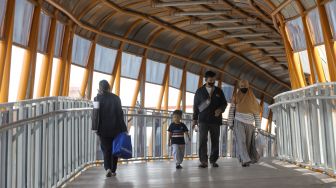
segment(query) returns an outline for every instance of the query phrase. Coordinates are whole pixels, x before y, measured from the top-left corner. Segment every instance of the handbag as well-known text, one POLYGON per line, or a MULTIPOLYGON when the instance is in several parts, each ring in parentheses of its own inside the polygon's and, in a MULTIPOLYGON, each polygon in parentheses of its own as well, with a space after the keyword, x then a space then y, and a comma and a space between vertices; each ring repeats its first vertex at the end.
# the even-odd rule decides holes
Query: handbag
POLYGON ((127 134, 127 132, 121 132, 121 133, 117 135, 118 136, 114 138, 112 145, 112 153, 113 155, 124 159, 128 159, 132 158, 132 144, 130 135, 127 134))
POLYGON ((91 130, 96 131, 98 131, 99 127, 99 103, 98 101, 94 101, 93 104, 93 108, 92 121, 92 125, 91 130))

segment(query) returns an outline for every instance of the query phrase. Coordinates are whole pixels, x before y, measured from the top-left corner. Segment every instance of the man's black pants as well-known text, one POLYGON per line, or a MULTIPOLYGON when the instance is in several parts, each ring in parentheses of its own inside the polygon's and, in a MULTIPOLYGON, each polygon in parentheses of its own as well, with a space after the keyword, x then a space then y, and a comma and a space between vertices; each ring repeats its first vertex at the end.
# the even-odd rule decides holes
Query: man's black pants
POLYGON ((201 163, 208 163, 207 145, 208 137, 208 132, 210 132, 211 144, 211 150, 210 159, 210 163, 214 163, 218 160, 219 156, 219 143, 220 129, 220 125, 212 124, 200 123, 199 126, 199 158, 201 163))

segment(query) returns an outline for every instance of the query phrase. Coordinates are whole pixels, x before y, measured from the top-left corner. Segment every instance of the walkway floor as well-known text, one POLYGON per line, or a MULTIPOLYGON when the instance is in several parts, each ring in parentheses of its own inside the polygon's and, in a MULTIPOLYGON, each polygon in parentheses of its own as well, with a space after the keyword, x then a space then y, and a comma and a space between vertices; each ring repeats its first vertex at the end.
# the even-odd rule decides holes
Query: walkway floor
POLYGON ((216 168, 198 169, 198 160, 191 160, 183 161, 183 170, 176 170, 173 161, 162 161, 122 164, 118 166, 117 177, 105 178, 105 172, 102 167, 93 167, 84 172, 72 182, 70 182, 66 187, 83 188, 98 188, 105 187, 128 188, 180 188, 218 188, 222 187, 229 188, 267 188, 288 188, 292 187, 313 188, 317 188, 324 187, 329 188, 336 187, 336 180, 326 175, 320 173, 314 172, 283 162, 275 160, 264 160, 248 168, 242 168, 236 159, 219 159, 220 168, 216 168))

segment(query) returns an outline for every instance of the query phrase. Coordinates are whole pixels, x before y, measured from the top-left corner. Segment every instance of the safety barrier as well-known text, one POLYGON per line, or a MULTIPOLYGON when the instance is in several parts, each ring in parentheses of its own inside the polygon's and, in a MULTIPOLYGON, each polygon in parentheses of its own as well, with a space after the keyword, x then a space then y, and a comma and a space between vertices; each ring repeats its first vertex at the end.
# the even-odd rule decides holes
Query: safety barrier
POLYGON ((278 157, 281 159, 300 164, 314 169, 323 171, 333 175, 335 175, 336 169, 336 113, 336 83, 321 83, 297 90, 291 91, 277 95, 274 104, 270 106, 273 112, 277 127, 276 129, 276 133, 278 145, 278 157))
MULTIPOLYGON (((62 97, 49 97, 45 98, 23 101, 16 103, 12 103, 0 104, 0 187, 6 188, 19 187, 29 188, 46 187, 59 187, 73 177, 79 172, 93 164, 102 163, 102 154, 96 134, 91 129, 92 122, 93 106, 91 101, 62 97)), ((167 129, 172 120, 172 112, 151 109, 123 107, 125 122, 127 123, 132 140, 133 150, 133 160, 143 160, 166 159, 171 158, 171 152, 168 143, 167 129)), ((235 140, 233 132, 227 127, 225 119, 220 129, 220 155, 224 157, 235 157, 235 140)), ((273 136, 259 129, 257 137, 257 142, 260 154, 265 157, 271 156, 275 155, 274 149, 276 144, 273 136)), ((191 130, 192 122, 192 114, 185 113, 182 120, 190 130, 191 140, 186 146, 186 157, 197 157, 198 149, 198 133, 191 130)), ((209 146, 212 144, 209 138, 209 146)))

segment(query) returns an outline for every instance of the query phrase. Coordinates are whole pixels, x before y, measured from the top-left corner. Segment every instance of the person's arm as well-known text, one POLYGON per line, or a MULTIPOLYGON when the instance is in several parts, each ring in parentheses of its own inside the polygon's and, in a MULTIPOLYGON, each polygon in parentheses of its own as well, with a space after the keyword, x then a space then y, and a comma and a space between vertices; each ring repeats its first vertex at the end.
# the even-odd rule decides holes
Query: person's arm
POLYGON ((255 123, 256 128, 260 129, 261 127, 261 119, 259 114, 252 114, 254 115, 255 123))
POLYGON ((169 135, 168 146, 171 146, 171 144, 172 132, 169 132, 169 135))
POLYGON ((192 126, 193 130, 196 124, 197 125, 198 122, 196 121, 198 121, 199 111, 198 107, 200 102, 199 97, 199 90, 197 90, 194 96, 193 111, 193 122, 192 126))
POLYGON ((189 131, 186 125, 184 124, 183 123, 185 130, 184 134, 187 136, 189 141, 191 140, 190 137, 189 131))
POLYGON ((118 114, 119 119, 120 117, 121 125, 121 131, 124 132, 128 132, 128 130, 126 124, 124 120, 124 114, 122 108, 121 101, 119 97, 117 97, 118 114))
POLYGON ((224 94, 220 88, 219 88, 218 92, 219 90, 220 101, 220 105, 218 109, 216 109, 216 116, 218 116, 224 112, 227 106, 227 101, 224 95, 224 94))

